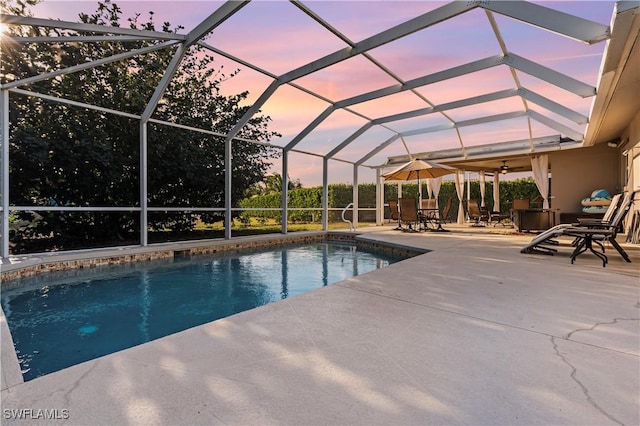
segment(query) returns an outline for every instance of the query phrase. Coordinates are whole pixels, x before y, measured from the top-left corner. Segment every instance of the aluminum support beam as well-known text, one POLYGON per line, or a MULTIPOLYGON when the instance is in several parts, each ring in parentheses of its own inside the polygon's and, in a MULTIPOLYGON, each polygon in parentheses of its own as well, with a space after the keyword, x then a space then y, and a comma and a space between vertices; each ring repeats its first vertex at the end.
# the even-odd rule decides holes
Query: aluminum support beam
POLYGON ((400 133, 402 137, 414 136, 416 135, 430 133, 457 128, 470 126, 505 120, 527 116, 527 111, 516 111, 514 112, 500 114, 461 121, 454 124, 447 124, 412 130, 400 133))
POLYGON ((186 52, 185 46, 180 45, 174 55, 171 61, 167 67, 162 78, 156 87, 152 96, 146 106, 141 116, 141 120, 146 123, 150 118, 157 106, 157 105, 178 68, 186 52))
POLYGON ((575 94, 584 98, 595 96, 596 92, 596 88, 551 69, 543 66, 513 53, 509 53, 504 59, 504 63, 514 68, 575 94))
POLYGON ((192 30, 187 35, 183 43, 179 46, 170 63, 167 67, 161 80, 155 90, 142 115, 142 120, 146 122, 151 116, 161 98, 187 52, 190 47, 247 4, 247 1, 227 1, 213 13, 192 30))
POLYGON ((336 154, 347 146, 354 140, 366 132, 370 128, 372 127, 372 123, 370 122, 363 126, 347 138, 327 154, 326 155, 327 158, 331 158, 336 155, 336 154))
POLYGON ((352 195, 353 203, 353 213, 352 222, 353 228, 355 231, 358 227, 358 222, 359 200, 358 175, 358 166, 354 164, 353 169, 353 197, 352 195))
POLYGON ((82 23, 49 19, 45 19, 22 16, 4 14, 0 14, 0 22, 6 25, 20 25, 63 29, 74 30, 80 32, 88 32, 102 34, 108 34, 132 36, 145 39, 172 40, 185 40, 187 36, 179 34, 163 32, 134 29, 122 27, 115 27, 103 25, 82 23))
POLYGON ((63 37, 55 36, 31 37, 7 36, 7 40, 13 43, 23 44, 32 43, 76 43, 113 42, 137 42, 151 39, 149 37, 133 36, 119 36, 107 35, 105 36, 67 36, 63 37))
POLYGON ((362 164, 375 155, 388 146, 396 140, 400 138, 400 135, 397 134, 388 139, 368 153, 356 162, 355 164, 360 165, 362 164))
MULTIPOLYGON (((336 64, 340 62, 401 38, 478 7, 475 3, 452 2, 443 6, 359 42, 353 45, 335 52, 282 75, 267 88, 229 133, 228 137, 233 137, 264 104, 280 85, 289 83, 304 76, 336 64)), ((299 141, 289 144, 286 149, 290 151, 299 141)))
POLYGON ((148 177, 148 143, 147 139, 148 135, 147 123, 141 120, 140 125, 140 178, 140 205, 141 209, 140 214, 140 243, 143 247, 148 245, 148 177))
POLYGON ((342 100, 329 107, 315 119, 287 145, 285 149, 291 149, 313 130, 318 126, 335 110, 341 108, 345 108, 360 103, 365 102, 386 96, 414 89, 418 87, 485 69, 502 64, 503 60, 503 55, 498 55, 487 58, 443 71, 414 79, 403 84, 398 84, 342 100))
POLYGON ((540 114, 532 110, 531 109, 528 113, 531 118, 553 129, 558 131, 576 141, 580 141, 584 139, 584 135, 566 126, 540 114))
MULTIPOLYGON (((0 153, 1 189, 1 198, 2 206, 0 228, 0 256, 3 260, 9 257, 9 163, 9 92, 6 90, 0 90, 0 144, 1 148, 0 153)), ((3 262, 0 259, 0 264, 3 262)))
POLYGON ((423 108, 407 112, 401 113, 379 118, 372 121, 373 124, 382 124, 430 114, 479 104, 504 99, 518 95, 518 91, 515 89, 508 89, 499 91, 477 96, 441 104, 426 108, 423 108))
POLYGON ((176 41, 168 41, 157 45, 135 50, 101 59, 77 65, 47 73, 19 80, 14 81, 1 85, 2 88, 12 88, 26 85, 64 75, 83 70, 118 61, 142 54, 144 54, 169 47, 177 43, 176 41))
POLYGON ((328 231, 328 200, 329 196, 328 191, 328 159, 323 157, 323 171, 322 180, 323 184, 322 195, 322 227, 323 231, 328 231))
POLYGON ((289 151, 296 146, 299 142, 319 125, 328 117, 332 114, 335 109, 333 106, 327 108, 306 127, 299 133, 285 146, 285 150, 289 151))
POLYGON ((292 81, 319 70, 330 66, 342 61, 386 44, 441 22, 478 7, 478 5, 471 2, 452 2, 440 7, 368 38, 357 43, 352 47, 347 47, 282 75, 280 80, 284 82, 292 81))
POLYGON ((562 12, 531 3, 520 1, 489 1, 482 3, 481 7, 494 12, 547 30, 589 44, 597 43, 608 39, 610 31, 608 26, 607 26, 562 12))
POLYGON ((445 70, 413 79, 408 81, 403 84, 397 84, 342 100, 335 103, 335 108, 342 108, 365 102, 387 96, 393 94, 399 93, 442 81, 491 68, 503 64, 504 60, 504 55, 496 55, 471 62, 445 70))
MULTIPOLYGON (((517 89, 508 89, 500 91, 452 102, 402 113, 379 118, 372 121, 351 135, 337 147, 326 156, 330 158, 334 156, 337 152, 345 147, 367 130, 374 125, 387 123, 444 111, 449 109, 453 109, 512 97, 518 95, 517 89)), ((359 161, 355 163, 361 165, 368 158, 359 161)), ((376 151, 371 155, 375 155, 376 151)))
POLYGON ((228 138, 225 141, 224 172, 225 200, 224 230, 225 239, 231 239, 232 233, 232 192, 232 139, 228 138))
POLYGON ((551 100, 536 93, 523 88, 518 91, 523 98, 544 108, 550 111, 566 118, 578 124, 584 124, 588 123, 588 117, 585 116, 558 103, 551 100))
POLYGON ((242 8, 248 4, 247 0, 241 1, 234 0, 226 2, 188 33, 185 39, 185 49, 196 43, 202 38, 232 16, 242 8))
MULTIPOLYGON (((13 88, 8 92, 29 96, 33 96, 45 100, 58 103, 75 106, 88 109, 139 120, 141 117, 140 115, 124 112, 80 102, 74 101, 53 96, 45 95, 35 92, 13 88)), ((226 137, 226 134, 167 121, 150 118, 147 122, 191 131, 215 136, 226 137)), ((280 146, 262 141, 236 137, 235 140, 268 146, 278 149, 283 149, 280 146)))
POLYGON ((281 232, 285 235, 288 231, 288 186, 289 182, 288 175, 288 160, 289 158, 288 151, 284 150, 282 154, 282 175, 281 198, 281 207, 282 211, 281 216, 282 217, 281 224, 281 232))

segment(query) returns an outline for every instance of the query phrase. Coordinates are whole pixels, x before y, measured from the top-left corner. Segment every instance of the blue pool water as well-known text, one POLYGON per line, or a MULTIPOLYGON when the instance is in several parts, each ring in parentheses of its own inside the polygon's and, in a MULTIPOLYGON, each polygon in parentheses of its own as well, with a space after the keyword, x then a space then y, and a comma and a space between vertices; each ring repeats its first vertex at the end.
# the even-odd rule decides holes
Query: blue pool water
POLYGON ((319 243, 305 246, 283 247, 256 253, 178 258, 167 261, 107 267, 92 271, 57 274, 34 278, 19 289, 3 292, 2 303, 25 380, 29 380, 73 365, 272 302, 299 294, 360 274, 374 270, 403 259, 399 256, 363 249, 352 244, 334 243, 319 243))

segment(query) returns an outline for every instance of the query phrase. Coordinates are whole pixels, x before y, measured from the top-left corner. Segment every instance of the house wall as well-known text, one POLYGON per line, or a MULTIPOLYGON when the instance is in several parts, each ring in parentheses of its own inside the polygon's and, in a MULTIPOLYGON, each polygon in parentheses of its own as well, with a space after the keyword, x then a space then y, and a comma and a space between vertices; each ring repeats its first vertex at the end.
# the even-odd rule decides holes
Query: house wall
MULTIPOLYGON (((640 212, 640 110, 626 129, 625 129, 620 138, 623 142, 619 148, 619 159, 622 171, 620 179, 625 186, 625 190, 633 190, 637 191, 634 198, 634 202, 626 218, 625 227, 628 230, 632 223, 634 216, 636 217, 636 221, 640 220, 636 212, 640 212)), ((634 240, 633 243, 640 243, 634 240)))
POLYGON ((589 196, 595 189, 607 189, 612 195, 622 191, 622 184, 619 179, 620 173, 619 158, 620 154, 617 148, 611 148, 604 143, 589 147, 549 153, 550 166, 552 175, 551 184, 551 208, 558 209, 558 213, 578 213, 582 211, 581 199, 589 196))

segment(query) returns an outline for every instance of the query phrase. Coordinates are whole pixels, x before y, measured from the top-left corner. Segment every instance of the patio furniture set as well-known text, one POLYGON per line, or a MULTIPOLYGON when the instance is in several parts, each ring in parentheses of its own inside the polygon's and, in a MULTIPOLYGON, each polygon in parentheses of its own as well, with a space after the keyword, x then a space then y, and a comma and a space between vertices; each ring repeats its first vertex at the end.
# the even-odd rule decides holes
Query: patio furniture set
POLYGON ((556 225, 541 233, 531 240, 531 242, 521 249, 521 253, 539 253, 552 255, 559 251, 554 247, 559 245, 558 237, 564 236, 573 237, 572 245, 574 249, 570 257, 572 265, 579 255, 587 251, 591 252, 602 260, 604 268, 608 262, 608 258, 605 253, 605 243, 610 243, 626 262, 631 262, 629 256, 616 240, 617 234, 622 226, 623 220, 633 203, 635 191, 631 191, 624 194, 618 194, 614 196, 602 219, 585 218, 579 219, 576 223, 556 225), (593 249, 595 244, 600 250, 593 249))

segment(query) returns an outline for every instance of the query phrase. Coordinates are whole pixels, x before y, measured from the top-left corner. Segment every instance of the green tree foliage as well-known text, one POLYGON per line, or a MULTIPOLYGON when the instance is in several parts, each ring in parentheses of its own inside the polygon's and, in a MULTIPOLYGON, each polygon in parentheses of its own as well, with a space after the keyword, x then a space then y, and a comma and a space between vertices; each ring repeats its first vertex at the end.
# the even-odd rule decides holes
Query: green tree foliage
MULTIPOLYGON (((140 182, 140 128, 139 119, 23 95, 10 94, 10 201, 12 205, 105 206, 139 206, 140 182)), ((148 126, 148 204, 154 207, 175 207, 179 206, 224 207, 224 138, 150 122, 148 126)), ((139 116, 144 110, 176 50, 164 48, 122 60, 32 83, 21 88, 52 96, 120 111, 139 116)), ((238 73, 225 74, 221 66, 216 68, 213 57, 198 46, 193 46, 184 58, 153 114, 152 118, 226 134, 251 106, 246 104, 247 92, 227 97, 220 94, 220 84, 238 73)), ((23 79, 152 45, 158 41, 111 41, 85 43, 50 43, 26 44, 4 43, 0 72, 1 83, 23 79)), ((79 241, 100 240, 115 236, 135 235, 139 232, 138 213, 75 213, 45 212, 44 217, 30 232, 40 236, 53 235, 56 244, 67 248, 79 241)), ((232 202, 236 207, 248 188, 260 182, 279 152, 265 145, 233 141, 232 202)), ((151 229, 189 230, 194 227, 196 216, 169 212, 149 215, 151 229)), ((99 3, 95 14, 78 16, 81 23, 121 26, 121 11, 116 3, 99 3)), ((278 134, 269 130, 270 117, 257 114, 239 132, 238 137, 266 142, 278 134)), ((127 21, 130 28, 173 33, 183 29, 164 22, 158 30, 151 11, 147 22, 140 22, 140 14, 127 21)), ((12 35, 71 35, 80 33, 37 27, 12 27, 12 35)), ((33 0, 19 0, 11 5, 3 0, 1 6, 8 13, 28 16, 33 0)), ((221 220, 220 214, 208 213, 200 217, 205 223, 221 220)))

